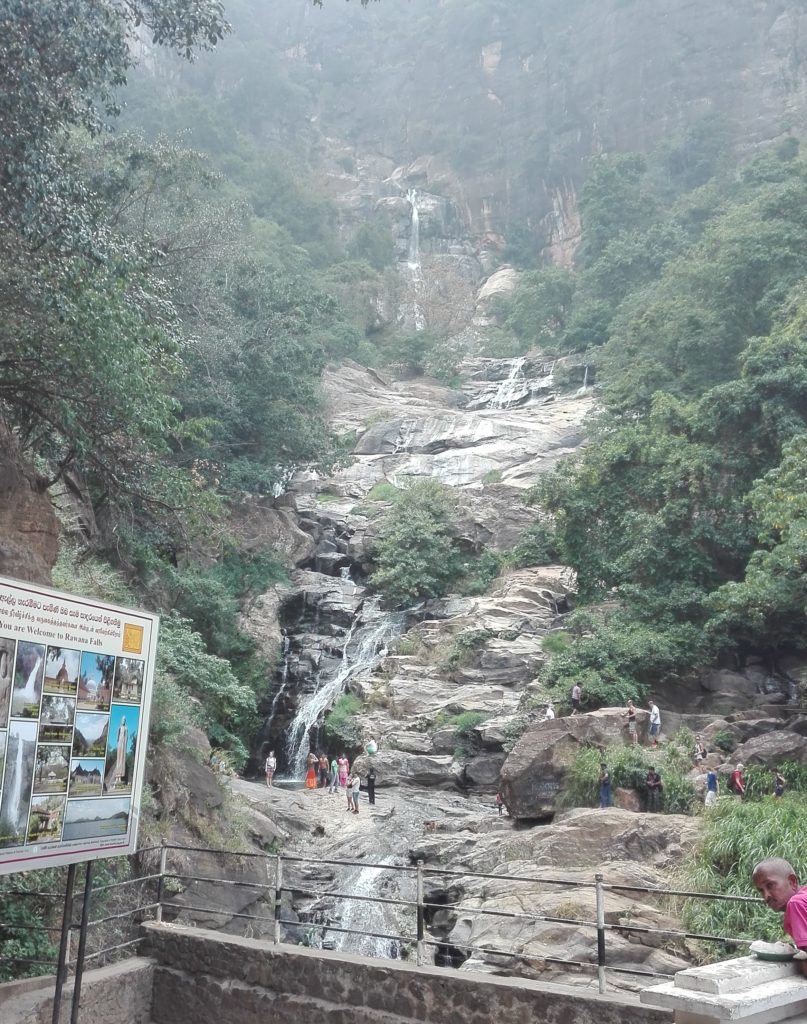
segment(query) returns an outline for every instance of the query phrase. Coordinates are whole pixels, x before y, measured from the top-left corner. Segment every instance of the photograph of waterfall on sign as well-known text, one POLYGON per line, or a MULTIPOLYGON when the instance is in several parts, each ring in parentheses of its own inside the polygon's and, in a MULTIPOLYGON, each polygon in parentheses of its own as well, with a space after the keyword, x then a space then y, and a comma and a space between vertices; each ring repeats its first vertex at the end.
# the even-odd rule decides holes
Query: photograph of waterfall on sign
POLYGON ((140 704, 142 698, 145 664, 142 660, 132 658, 118 657, 116 663, 113 692, 113 700, 140 704))
POLYGON ((105 838, 117 835, 124 835, 128 830, 129 815, 131 802, 129 798, 123 799, 105 799, 69 800, 65 817, 63 840, 72 840, 92 838, 105 838))
POLYGON ((80 665, 81 655, 78 650, 69 649, 53 646, 48 646, 45 673, 44 692, 72 696, 76 694, 80 665))
POLYGON ((10 638, 0 638, 0 727, 5 727, 8 721, 14 670, 14 658, 16 641, 10 638))
POLYGON ((45 694, 43 698, 40 712, 39 741, 47 743, 69 743, 72 738, 72 731, 76 702, 74 698, 45 694))
POLYGON ((85 710, 108 711, 110 706, 115 662, 115 658, 108 655, 101 655, 90 652, 84 652, 82 656, 78 686, 78 708, 85 710))
POLYGON ((3 731, 0 731, 0 780, 2 778, 5 761, 7 742, 7 732, 3 731))
POLYGON ((139 717, 139 709, 135 707, 113 705, 111 710, 104 782, 104 793, 115 794, 131 792, 133 776, 133 771, 136 754, 139 717))
POLYGON ((29 805, 33 784, 37 726, 36 722, 12 721, 8 731, 6 765, 0 809, 0 848, 24 845, 29 805))
POLYGON ((44 676, 45 646, 25 641, 20 641, 17 646, 13 692, 12 693, 11 717, 34 718, 38 716, 44 676))
POLYGON ((33 793, 38 794, 49 794, 66 793, 70 758, 70 745, 50 746, 44 746, 40 745, 37 750, 34 776, 33 793))
POLYGON ((45 796, 33 796, 28 824, 28 843, 41 843, 58 841, 61 837, 64 818, 64 812, 66 800, 65 796, 43 795, 45 796))

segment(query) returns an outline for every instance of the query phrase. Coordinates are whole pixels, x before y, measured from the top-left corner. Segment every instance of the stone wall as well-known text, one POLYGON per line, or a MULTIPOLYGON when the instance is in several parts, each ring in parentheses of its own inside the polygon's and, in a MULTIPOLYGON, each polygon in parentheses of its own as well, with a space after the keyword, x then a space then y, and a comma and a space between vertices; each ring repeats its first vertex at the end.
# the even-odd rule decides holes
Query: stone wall
POLYGON ((667 1011, 651 1009, 625 997, 603 996, 570 987, 510 978, 483 977, 433 968, 418 968, 404 963, 371 961, 363 958, 222 935, 211 931, 152 924, 144 925, 155 966, 152 1011, 152 1024, 221 1024, 232 1020, 242 1024, 298 1024, 309 1021, 331 1024, 404 1024, 411 1021, 427 1021, 431 1024, 488 1024, 491 1020, 504 1019, 511 1024, 667 1024, 673 1017, 667 1011))
MULTIPOLYGON (((152 992, 153 963, 145 958, 135 958, 111 966, 86 972, 83 980, 79 1012, 79 1024, 149 1024, 152 992)), ((53 976, 0 985, 0 1020, 5 1024, 51 1024, 55 983, 53 976)), ((64 987, 60 1014, 62 1024, 66 1024, 70 1020, 73 991, 72 981, 64 987)))

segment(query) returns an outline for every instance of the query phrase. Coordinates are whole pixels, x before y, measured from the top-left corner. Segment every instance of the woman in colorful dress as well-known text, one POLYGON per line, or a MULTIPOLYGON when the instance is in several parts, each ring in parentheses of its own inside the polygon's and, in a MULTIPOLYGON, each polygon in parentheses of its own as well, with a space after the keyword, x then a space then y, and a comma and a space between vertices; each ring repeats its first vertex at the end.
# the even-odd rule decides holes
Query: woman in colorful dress
POLYGON ((343 751, 337 761, 339 786, 344 787, 347 785, 350 763, 343 751))
POLYGON ((314 752, 310 752, 307 758, 307 773, 305 781, 305 785, 306 789, 313 789, 317 788, 318 758, 314 752))

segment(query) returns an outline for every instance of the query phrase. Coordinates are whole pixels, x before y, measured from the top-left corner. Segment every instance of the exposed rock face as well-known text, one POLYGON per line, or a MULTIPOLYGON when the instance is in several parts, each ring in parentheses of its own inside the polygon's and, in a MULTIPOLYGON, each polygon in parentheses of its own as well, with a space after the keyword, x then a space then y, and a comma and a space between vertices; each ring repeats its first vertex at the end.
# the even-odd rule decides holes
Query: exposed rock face
POLYGON ((299 566, 313 558, 316 546, 315 538, 299 528, 296 506, 289 496, 284 496, 285 506, 277 508, 270 499, 242 503, 233 510, 228 525, 239 545, 247 554, 269 549, 281 557, 288 569, 299 566))
POLYGON ((792 731, 781 730, 774 732, 765 732, 746 741, 732 753, 732 761, 747 764, 762 764, 775 769, 785 762, 807 764, 807 738, 792 731))
POLYGON ((532 486, 542 474, 552 470, 563 456, 575 450, 584 440, 583 424, 595 405, 592 394, 557 396, 540 360, 537 364, 538 379, 520 371, 517 386, 503 389, 514 362, 489 360, 497 365, 493 384, 480 374, 465 385, 466 403, 480 397, 480 408, 460 410, 458 393, 426 380, 391 382, 352 363, 329 371, 323 381, 329 400, 331 422, 338 431, 355 430, 358 434, 353 464, 339 473, 334 482, 341 493, 360 496, 384 478, 398 484, 412 478, 429 477, 455 487, 481 486, 483 478, 497 475, 503 483, 522 489, 532 486))
MULTIPOLYGON (((551 817, 555 812, 568 768, 583 745, 603 746, 627 739, 627 725, 623 709, 605 708, 590 713, 551 720, 534 726, 520 737, 502 768, 500 788, 509 812, 515 818, 538 819, 551 817)), ((648 716, 647 712, 637 711, 637 724, 641 725, 648 716)))
POLYGON ((0 575, 34 583, 47 584, 51 583, 51 570, 57 559, 59 527, 51 500, 36 472, 20 462, 13 439, 0 429, 0 575))

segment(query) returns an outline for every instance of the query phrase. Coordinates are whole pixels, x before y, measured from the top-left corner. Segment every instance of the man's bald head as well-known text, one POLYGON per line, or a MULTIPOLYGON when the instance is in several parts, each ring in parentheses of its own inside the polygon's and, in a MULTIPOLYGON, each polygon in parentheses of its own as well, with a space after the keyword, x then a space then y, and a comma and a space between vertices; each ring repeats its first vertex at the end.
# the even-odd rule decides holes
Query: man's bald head
POLYGON ((779 911, 784 911, 790 898, 799 888, 798 878, 790 862, 782 858, 768 858, 758 863, 753 870, 752 879, 755 887, 770 908, 779 911))

